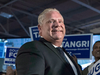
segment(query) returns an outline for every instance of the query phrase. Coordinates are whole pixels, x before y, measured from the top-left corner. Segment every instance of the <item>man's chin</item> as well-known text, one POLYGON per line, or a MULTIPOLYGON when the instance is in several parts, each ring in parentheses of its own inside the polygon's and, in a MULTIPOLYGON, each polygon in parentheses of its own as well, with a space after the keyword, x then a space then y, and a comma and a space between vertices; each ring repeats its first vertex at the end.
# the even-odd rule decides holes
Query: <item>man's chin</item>
POLYGON ((60 37, 54 37, 54 40, 62 40, 64 38, 60 37))

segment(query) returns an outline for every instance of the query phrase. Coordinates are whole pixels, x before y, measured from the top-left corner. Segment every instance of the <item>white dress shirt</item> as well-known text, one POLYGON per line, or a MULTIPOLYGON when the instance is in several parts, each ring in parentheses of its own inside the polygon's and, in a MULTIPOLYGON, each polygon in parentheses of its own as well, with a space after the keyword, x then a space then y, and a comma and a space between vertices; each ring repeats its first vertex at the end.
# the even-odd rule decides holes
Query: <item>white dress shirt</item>
MULTIPOLYGON (((67 56, 65 52, 64 53, 64 54, 66 57, 72 68, 75 74, 76 75, 78 75, 77 70, 75 66, 68 56, 67 56)), ((59 47, 54 45, 52 45, 56 48, 59 47)), ((63 45, 60 46, 61 48, 62 46, 63 45)))

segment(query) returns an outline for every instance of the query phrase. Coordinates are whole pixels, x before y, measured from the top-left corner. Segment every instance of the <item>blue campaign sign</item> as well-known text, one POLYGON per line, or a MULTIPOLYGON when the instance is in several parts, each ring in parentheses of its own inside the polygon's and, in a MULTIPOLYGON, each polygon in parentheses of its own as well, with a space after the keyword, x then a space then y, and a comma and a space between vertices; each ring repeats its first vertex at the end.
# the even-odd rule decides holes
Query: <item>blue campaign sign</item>
POLYGON ((92 39, 93 41, 92 37, 93 39, 93 34, 79 34, 75 35, 67 35, 65 36, 62 44, 63 46, 70 55, 74 55, 73 54, 79 59, 91 59, 92 55, 91 51, 92 49, 92 39))
POLYGON ((5 47, 4 43, 5 42, 0 42, 0 58, 4 58, 4 45, 5 47))
POLYGON ((6 52, 5 59, 4 60, 4 64, 13 64, 14 66, 15 62, 16 56, 19 49, 20 48, 11 47, 7 47, 6 52))
POLYGON ((33 27, 29 27, 30 34, 32 42, 34 40, 39 40, 40 37, 38 27, 36 26, 31 26, 33 27))

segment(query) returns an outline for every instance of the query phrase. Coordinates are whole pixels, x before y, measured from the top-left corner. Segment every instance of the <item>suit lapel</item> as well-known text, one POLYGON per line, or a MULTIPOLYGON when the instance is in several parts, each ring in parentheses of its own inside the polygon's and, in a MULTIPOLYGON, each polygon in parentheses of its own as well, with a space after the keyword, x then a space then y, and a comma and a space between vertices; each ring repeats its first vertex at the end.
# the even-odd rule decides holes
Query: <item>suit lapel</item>
POLYGON ((65 59, 61 57, 61 56, 54 46, 49 42, 42 38, 39 40, 43 42, 41 43, 43 43, 51 50, 58 56, 61 60, 62 61, 65 63, 66 62, 65 59))
POLYGON ((63 47, 63 49, 64 51, 73 63, 75 66, 77 70, 78 75, 81 75, 77 66, 75 62, 72 58, 67 52, 63 47))

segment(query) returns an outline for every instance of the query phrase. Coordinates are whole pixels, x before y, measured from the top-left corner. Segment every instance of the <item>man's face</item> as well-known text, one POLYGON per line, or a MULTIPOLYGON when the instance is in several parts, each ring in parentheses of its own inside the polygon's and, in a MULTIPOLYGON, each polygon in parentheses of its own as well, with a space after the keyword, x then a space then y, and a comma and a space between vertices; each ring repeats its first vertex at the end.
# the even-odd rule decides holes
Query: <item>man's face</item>
POLYGON ((62 41, 64 37, 65 33, 65 27, 64 22, 62 17, 59 13, 55 11, 50 11, 52 12, 47 13, 44 20, 43 19, 43 23, 42 26, 39 26, 39 31, 41 35, 42 37, 43 35, 43 38, 51 42, 51 41, 55 40, 53 41, 57 40, 55 41, 62 41))
POLYGON ((100 59, 100 42, 98 42, 94 45, 93 49, 92 54, 96 59, 100 59))

